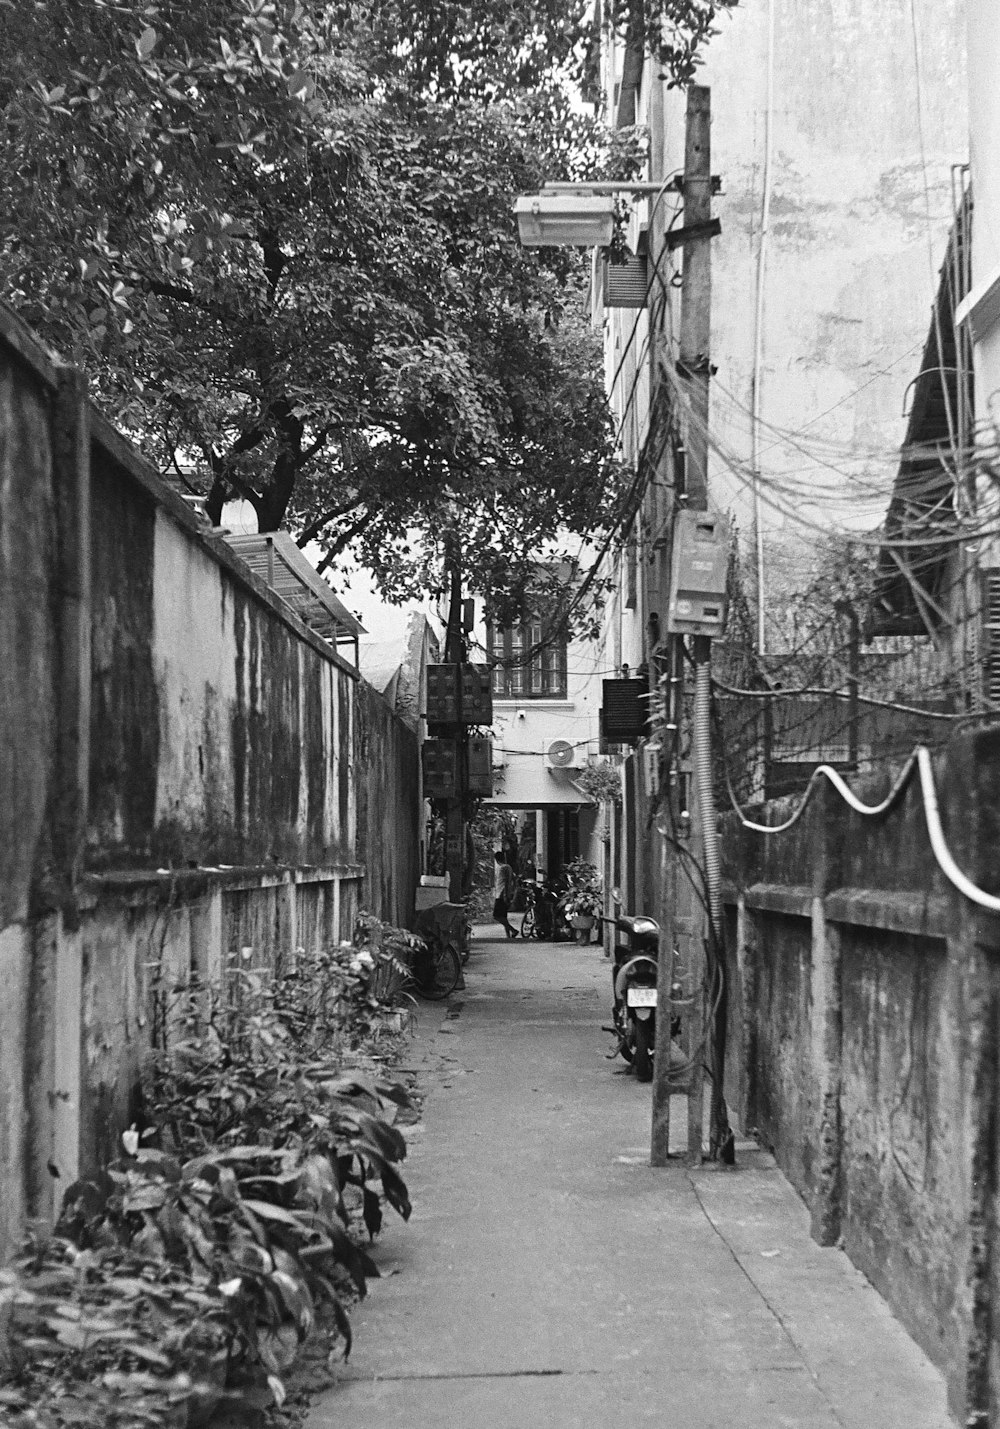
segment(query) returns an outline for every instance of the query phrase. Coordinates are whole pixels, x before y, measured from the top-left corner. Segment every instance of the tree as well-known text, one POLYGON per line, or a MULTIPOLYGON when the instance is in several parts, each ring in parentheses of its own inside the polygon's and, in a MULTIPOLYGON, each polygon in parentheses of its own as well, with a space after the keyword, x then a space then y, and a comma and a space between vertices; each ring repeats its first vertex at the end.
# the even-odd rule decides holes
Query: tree
POLYGON ((583 32, 555 3, 308 6, 288 0, 172 0, 146 5, 100 0, 46 0, 10 10, 0 68, 0 193, 6 220, 0 248, 4 292, 53 345, 88 368, 97 401, 163 471, 207 492, 213 517, 231 491, 250 500, 265 531, 285 522, 335 555, 351 544, 395 597, 435 583, 442 539, 458 529, 478 586, 522 587, 540 541, 560 526, 581 537, 615 519, 619 493, 597 346, 579 315, 580 260, 571 253, 524 254, 517 246, 509 210, 512 195, 549 178, 626 171, 637 161, 636 135, 610 135, 570 106, 562 79, 583 32))

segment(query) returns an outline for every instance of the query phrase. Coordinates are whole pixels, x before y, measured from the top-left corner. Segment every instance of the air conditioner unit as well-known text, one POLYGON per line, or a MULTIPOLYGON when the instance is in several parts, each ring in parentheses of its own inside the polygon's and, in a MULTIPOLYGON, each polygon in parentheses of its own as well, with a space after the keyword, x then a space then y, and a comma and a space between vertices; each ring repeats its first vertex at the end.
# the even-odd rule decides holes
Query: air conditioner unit
POLYGON ((567 740, 555 740, 548 747, 545 758, 548 767, 554 769, 566 769, 576 767, 577 748, 567 740))

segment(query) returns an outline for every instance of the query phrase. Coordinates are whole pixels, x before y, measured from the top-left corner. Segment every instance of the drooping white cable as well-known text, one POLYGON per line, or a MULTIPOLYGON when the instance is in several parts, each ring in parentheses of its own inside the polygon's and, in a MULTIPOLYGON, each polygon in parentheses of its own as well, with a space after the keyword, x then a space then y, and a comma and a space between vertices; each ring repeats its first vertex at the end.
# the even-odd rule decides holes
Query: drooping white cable
POLYGON ((867 805, 857 798, 836 770, 828 765, 821 765, 813 772, 799 805, 788 820, 776 825, 766 825, 755 823, 747 817, 735 796, 729 772, 726 767, 726 783, 730 801, 743 826, 755 832, 768 835, 784 832, 793 826, 803 814, 821 777, 826 777, 849 806, 862 816, 876 816, 886 812, 898 798, 916 767, 919 773, 925 820, 932 851, 943 874, 967 899, 992 912, 1000 913, 1000 898, 981 889, 961 871, 948 848, 941 822, 930 752, 926 746, 917 746, 911 754, 886 797, 877 805, 867 805))
POLYGON ((910 756, 885 799, 876 805, 866 805, 856 796, 836 770, 828 765, 819 765, 811 775, 799 806, 787 820, 778 825, 766 825, 755 823, 747 817, 737 801, 727 766, 726 779, 730 800, 744 827, 766 835, 784 832, 793 826, 803 814, 821 777, 827 778, 837 791, 856 812, 868 816, 875 816, 886 812, 899 796, 909 779, 916 762, 916 752, 910 756))
POLYGON ((979 888, 958 868, 947 846, 942 828, 930 754, 928 748, 920 746, 915 752, 918 763, 926 824, 933 852, 941 870, 952 884, 969 900, 991 911, 1000 913, 1000 897, 992 895, 979 888))

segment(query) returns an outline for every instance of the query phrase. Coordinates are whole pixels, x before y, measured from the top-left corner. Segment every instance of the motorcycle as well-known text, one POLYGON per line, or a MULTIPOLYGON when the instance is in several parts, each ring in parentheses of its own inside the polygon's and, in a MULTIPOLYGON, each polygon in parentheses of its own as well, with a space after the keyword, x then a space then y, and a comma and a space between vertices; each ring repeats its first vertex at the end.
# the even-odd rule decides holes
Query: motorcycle
POLYGON ((618 1037, 617 1052, 632 1066, 639 1081, 648 1082, 652 1079, 657 995, 658 953, 660 928, 656 921, 645 915, 624 915, 620 914, 621 893, 616 887, 611 894, 616 907, 613 923, 615 934, 612 971, 613 985, 613 1031, 618 1037))
MULTIPOLYGON (((645 915, 621 916, 622 895, 618 888, 612 888, 611 895, 617 912, 611 921, 616 931, 612 970, 613 984, 613 1026, 606 1028, 618 1037, 618 1046, 611 1056, 620 1055, 633 1067, 638 1080, 648 1082, 652 1077, 656 1029, 657 986, 660 927, 655 920, 645 915)), ((676 948, 671 995, 675 1013, 671 1021, 671 1038, 681 1035, 681 1018, 676 1009, 686 1000, 676 948)))

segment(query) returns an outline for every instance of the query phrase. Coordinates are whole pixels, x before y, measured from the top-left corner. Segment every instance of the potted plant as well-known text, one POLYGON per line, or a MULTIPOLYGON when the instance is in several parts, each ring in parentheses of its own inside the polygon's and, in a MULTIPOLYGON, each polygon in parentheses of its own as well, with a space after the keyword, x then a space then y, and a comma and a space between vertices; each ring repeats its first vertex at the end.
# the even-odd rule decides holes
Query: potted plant
POLYGON ((589 932, 602 909, 603 900, 600 876, 594 864, 578 856, 564 871, 569 887, 560 902, 568 922, 581 936, 581 941, 589 941, 589 932))

